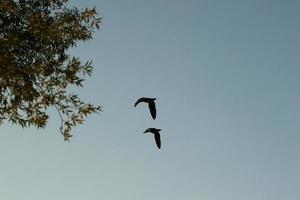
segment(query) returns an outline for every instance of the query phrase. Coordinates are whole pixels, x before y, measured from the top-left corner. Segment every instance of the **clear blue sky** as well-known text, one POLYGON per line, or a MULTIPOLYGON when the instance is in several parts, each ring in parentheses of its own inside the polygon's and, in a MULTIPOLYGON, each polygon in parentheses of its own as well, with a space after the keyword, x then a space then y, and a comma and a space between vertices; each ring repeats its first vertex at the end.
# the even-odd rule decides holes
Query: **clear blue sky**
POLYGON ((300 200, 300 55, 300 0, 226 0, 151 0, 115 0, 71 0, 70 4, 82 7, 96 6, 103 19, 101 30, 95 34, 94 40, 80 45, 71 52, 85 60, 93 60, 95 68, 93 77, 87 81, 80 93, 86 101, 102 105, 105 112, 90 117, 85 124, 74 129, 74 136, 69 144, 64 142, 58 130, 59 118, 54 112, 46 130, 23 129, 6 124, 1 126, 0 141, 0 200, 100 200, 234 200, 300 200), (158 118, 153 122, 145 106, 133 107, 134 101, 141 96, 157 97, 158 118), (152 135, 141 134, 148 127, 161 128, 162 149, 157 150, 152 135))

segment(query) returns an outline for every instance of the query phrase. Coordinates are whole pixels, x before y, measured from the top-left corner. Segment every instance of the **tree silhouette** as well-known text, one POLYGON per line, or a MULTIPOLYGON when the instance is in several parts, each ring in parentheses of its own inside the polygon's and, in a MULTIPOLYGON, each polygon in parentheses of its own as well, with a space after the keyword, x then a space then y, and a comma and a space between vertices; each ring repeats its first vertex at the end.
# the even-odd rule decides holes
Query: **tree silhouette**
POLYGON ((67 142, 72 135, 71 131, 73 127, 84 122, 86 117, 90 114, 101 111, 101 107, 86 103, 81 100, 77 94, 69 93, 68 89, 72 86, 82 87, 83 77, 91 76, 93 68, 90 61, 83 63, 78 58, 68 55, 68 50, 76 45, 77 41, 86 41, 92 39, 92 35, 95 29, 99 29, 100 20, 97 16, 96 8, 79 10, 77 7, 69 8, 66 5, 69 0, 1 0, 0 3, 0 115, 0 125, 7 121, 20 125, 24 128, 34 125, 38 128, 45 128, 49 117, 46 108, 53 107, 57 110, 61 120, 60 131, 67 142))

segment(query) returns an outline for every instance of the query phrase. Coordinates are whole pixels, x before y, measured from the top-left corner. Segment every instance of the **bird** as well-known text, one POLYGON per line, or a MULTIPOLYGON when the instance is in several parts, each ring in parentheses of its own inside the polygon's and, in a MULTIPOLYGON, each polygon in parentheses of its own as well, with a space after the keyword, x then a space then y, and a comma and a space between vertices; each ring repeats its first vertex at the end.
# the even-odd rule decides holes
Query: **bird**
POLYGON ((160 149, 161 147, 160 133, 158 133, 162 130, 160 129, 153 128, 149 128, 145 130, 144 133, 150 132, 154 134, 154 138, 156 142, 158 148, 160 149))
POLYGON ((135 102, 134 107, 135 107, 141 102, 148 103, 148 105, 152 118, 155 119, 156 117, 156 107, 155 102, 156 98, 149 98, 143 97, 141 98, 140 98, 135 102))

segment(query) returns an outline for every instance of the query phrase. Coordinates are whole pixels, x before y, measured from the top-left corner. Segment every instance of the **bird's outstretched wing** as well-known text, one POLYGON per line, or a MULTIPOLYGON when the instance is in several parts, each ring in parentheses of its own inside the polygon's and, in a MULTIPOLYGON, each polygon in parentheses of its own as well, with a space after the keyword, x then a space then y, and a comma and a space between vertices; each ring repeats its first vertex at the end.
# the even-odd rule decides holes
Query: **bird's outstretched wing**
POLYGON ((152 118, 155 119, 156 117, 156 106, 154 101, 150 101, 152 102, 149 102, 149 107, 152 118))
POLYGON ((154 136, 157 146, 160 150, 161 147, 160 133, 159 135, 159 133, 155 133, 154 136))
POLYGON ((140 98, 135 102, 134 107, 136 107, 140 102, 144 102, 145 100, 145 98, 140 98))

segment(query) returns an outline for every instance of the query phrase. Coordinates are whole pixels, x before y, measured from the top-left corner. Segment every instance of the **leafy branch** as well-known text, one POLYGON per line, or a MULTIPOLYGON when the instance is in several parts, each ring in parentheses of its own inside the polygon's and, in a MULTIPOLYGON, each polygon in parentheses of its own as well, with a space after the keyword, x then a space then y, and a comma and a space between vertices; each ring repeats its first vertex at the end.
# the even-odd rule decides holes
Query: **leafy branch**
POLYGON ((84 77, 92 75, 93 68, 91 60, 83 64, 79 59, 71 56, 67 53, 70 48, 75 47, 77 42, 91 40, 95 29, 99 29, 101 18, 97 17, 96 8, 79 10, 77 7, 69 8, 65 5, 69 0, 2 0, 0 3, 0 27, 1 31, 0 36, 0 124, 7 120, 24 128, 34 125, 38 128, 45 128, 49 118, 47 111, 47 107, 54 107, 57 111, 61 120, 60 131, 67 142, 72 135, 70 130, 78 124, 82 124, 88 115, 102 111, 102 107, 83 102, 77 94, 68 94, 67 90, 70 86, 83 87, 84 77))

